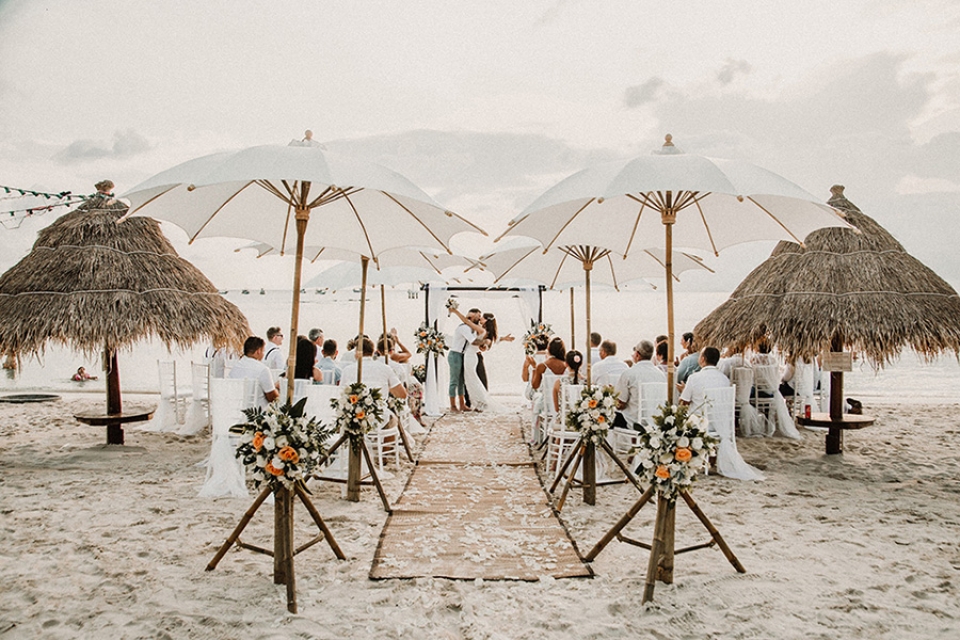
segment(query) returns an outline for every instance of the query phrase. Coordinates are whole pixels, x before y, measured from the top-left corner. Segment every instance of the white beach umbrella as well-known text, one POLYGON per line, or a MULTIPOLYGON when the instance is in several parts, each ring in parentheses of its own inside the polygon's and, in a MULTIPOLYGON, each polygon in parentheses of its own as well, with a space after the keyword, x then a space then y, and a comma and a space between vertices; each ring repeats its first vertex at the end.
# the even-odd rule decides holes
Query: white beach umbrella
POLYGON ((653 246, 664 248, 668 320, 668 376, 669 398, 673 400, 673 271, 674 245, 715 252, 738 243, 757 240, 790 240, 800 243, 809 232, 827 226, 849 226, 836 211, 785 178, 746 162, 710 158, 679 152, 668 135, 661 152, 584 169, 549 189, 509 223, 506 234, 531 236, 542 242, 547 250, 557 246, 602 246, 622 257, 653 246))
MULTIPOLYGON (((333 247, 361 253, 363 263, 389 249, 408 246, 430 247, 449 252, 448 240, 460 231, 484 231, 446 209, 400 174, 377 164, 330 153, 318 146, 265 145, 191 160, 152 177, 123 196, 131 203, 129 215, 147 215, 174 223, 184 229, 192 241, 199 237, 237 237, 263 243, 284 253, 294 252, 296 257, 293 286, 292 333, 297 334, 302 260, 305 247, 333 247)), ((292 398, 296 340, 291 340, 288 364, 288 399, 292 398)))

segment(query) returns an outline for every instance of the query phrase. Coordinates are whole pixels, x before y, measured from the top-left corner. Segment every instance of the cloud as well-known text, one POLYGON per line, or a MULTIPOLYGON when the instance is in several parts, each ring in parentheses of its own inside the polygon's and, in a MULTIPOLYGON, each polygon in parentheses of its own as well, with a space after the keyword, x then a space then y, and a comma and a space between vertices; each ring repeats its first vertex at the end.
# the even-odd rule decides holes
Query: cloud
POLYGON ((639 85, 628 87, 625 92, 624 99, 624 103, 627 108, 635 108, 655 100, 660 89, 664 84, 664 80, 658 77, 654 77, 639 85))
POLYGON ((728 58, 724 65, 717 74, 716 79, 723 85, 727 85, 734 81, 738 75, 747 75, 752 71, 752 67, 746 60, 736 60, 728 58))
POLYGON ((104 143, 88 139, 76 140, 55 155, 55 159, 62 163, 73 163, 108 158, 128 158, 151 150, 151 145, 145 137, 130 128, 126 131, 115 131, 112 147, 104 143))

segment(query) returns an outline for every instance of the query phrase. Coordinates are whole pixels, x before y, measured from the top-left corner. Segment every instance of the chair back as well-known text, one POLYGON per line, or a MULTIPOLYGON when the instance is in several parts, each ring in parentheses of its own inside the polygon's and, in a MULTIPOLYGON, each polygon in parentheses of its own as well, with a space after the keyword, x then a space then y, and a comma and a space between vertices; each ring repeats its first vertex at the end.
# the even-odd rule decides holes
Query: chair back
POLYGON ((664 380, 663 382, 651 382, 641 383, 638 390, 639 394, 639 414, 636 420, 645 427, 651 426, 653 423, 652 417, 658 413, 662 405, 666 404, 667 400, 667 384, 664 380))
POLYGON ((754 385, 754 370, 749 367, 737 367, 733 369, 731 381, 737 389, 735 397, 736 404, 740 405, 749 403, 751 391, 754 385))
POLYGON ((716 432, 722 440, 731 440, 734 436, 734 415, 736 391, 735 385, 728 387, 710 388, 704 390, 705 398, 702 413, 708 422, 708 430, 716 432))
POLYGON ((332 400, 339 397, 343 390, 339 387, 334 385, 308 385, 306 389, 305 396, 307 400, 305 407, 305 415, 314 416, 323 423, 332 423, 336 418, 336 413, 331 404, 332 400))
POLYGON ((227 435, 231 426, 244 423, 246 419, 243 410, 257 405, 255 393, 260 391, 255 380, 248 379, 215 378, 210 380, 210 408, 213 437, 227 435))
POLYGON ((548 369, 543 373, 539 390, 543 395, 543 413, 547 416, 552 418, 556 416, 558 412, 553 400, 553 391, 557 381, 561 376, 548 369))
POLYGON ((193 397, 194 401, 209 401, 210 366, 206 364, 191 362, 192 383, 193 397))
POLYGON ((758 392, 763 392, 768 394, 772 394, 779 389, 780 371, 779 365, 775 364, 766 364, 762 365, 753 365, 754 379, 754 384, 758 392))
POLYGON ((176 361, 158 361, 159 385, 160 397, 163 399, 177 398, 177 392, 176 361))
POLYGON ((335 385, 335 370, 331 369, 323 369, 322 372, 322 384, 327 385, 335 385))
POLYGON ((295 379, 294 384, 293 404, 295 404, 305 397, 306 397, 308 388, 312 386, 312 381, 304 379, 295 379))
POLYGON ((565 384, 561 383, 561 399, 560 416, 561 428, 566 428, 566 416, 576 404, 580 401, 582 392, 584 385, 580 384, 565 384))
POLYGON ((611 372, 602 374, 593 379, 592 383, 597 386, 616 386, 623 372, 611 372))

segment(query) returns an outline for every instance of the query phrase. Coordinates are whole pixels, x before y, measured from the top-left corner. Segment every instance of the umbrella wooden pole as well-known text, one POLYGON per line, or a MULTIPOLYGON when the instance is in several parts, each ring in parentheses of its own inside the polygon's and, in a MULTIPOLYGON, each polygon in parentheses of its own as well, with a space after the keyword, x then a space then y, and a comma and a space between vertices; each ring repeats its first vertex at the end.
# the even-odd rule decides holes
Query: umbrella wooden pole
MULTIPOLYGON (((575 317, 574 294, 574 289, 572 286, 570 289, 570 337, 571 335, 570 344, 575 346, 575 317)), ((589 345, 589 339, 588 341, 588 347, 589 345)), ((542 293, 541 296, 542 299, 542 293)))
MULTIPOLYGON (((665 230, 665 269, 666 281, 668 350, 667 357, 667 379, 668 403, 672 405, 676 396, 674 354, 674 306, 672 260, 672 227, 675 220, 675 214, 671 212, 665 212, 661 215, 665 230)), ((668 199, 671 192, 667 192, 668 199)))
POLYGON ((585 357, 587 366, 586 369, 586 384, 588 388, 591 384, 592 368, 590 343, 591 327, 591 299, 590 276, 593 264, 591 260, 584 260, 583 267, 585 274, 585 296, 586 318, 585 330, 586 336, 586 346, 585 357))
POLYGON ((389 349, 387 337, 387 323, 385 303, 385 285, 381 284, 380 286, 381 310, 383 330, 383 334, 384 362, 389 365, 389 349))
MULTIPOLYGON (((364 445, 363 436, 352 436, 349 448, 348 459, 347 488, 347 499, 357 503, 360 499, 361 463, 361 449, 364 445), (354 442, 354 438, 358 438, 359 442, 354 442)), ((362 383, 363 347, 363 336, 365 316, 365 307, 368 267, 369 259, 361 255, 361 265, 362 277, 358 335, 353 354, 357 357, 357 383, 362 383)))
POLYGON ((304 239, 310 215, 309 209, 297 207, 295 215, 297 234, 297 240, 294 273, 290 336, 289 337, 289 350, 287 364, 287 385, 286 402, 293 404, 295 384, 295 373, 300 296, 304 239))

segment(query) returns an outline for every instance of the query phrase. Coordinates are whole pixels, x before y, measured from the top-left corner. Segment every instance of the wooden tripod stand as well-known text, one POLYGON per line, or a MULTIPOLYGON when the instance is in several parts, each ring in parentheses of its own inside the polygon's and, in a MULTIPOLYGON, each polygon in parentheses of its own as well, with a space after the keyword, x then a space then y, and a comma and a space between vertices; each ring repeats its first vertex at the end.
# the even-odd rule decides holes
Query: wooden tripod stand
POLYGON ((291 488, 281 484, 274 488, 268 486, 264 488, 241 519, 237 526, 217 552, 206 568, 207 572, 214 570, 231 546, 235 544, 239 547, 272 556, 274 560, 274 584, 286 584, 287 608, 291 613, 297 613, 296 593, 295 589, 294 556, 325 539, 338 559, 344 560, 345 556, 309 498, 303 485, 298 482, 291 488), (271 492, 274 492, 274 546, 273 550, 245 543, 240 540, 240 535, 271 492), (293 536, 294 494, 298 497, 318 527, 320 533, 309 541, 295 548, 293 536))
POLYGON ((620 532, 637 514, 644 505, 653 497, 656 487, 650 486, 641 497, 602 538, 584 558, 586 562, 592 562, 614 537, 621 541, 650 550, 650 554, 642 603, 652 601, 656 579, 671 585, 673 581, 674 555, 717 545, 734 568, 739 573, 746 573, 745 569, 723 539, 719 532, 712 524, 687 491, 680 491, 679 495, 712 536, 709 542, 695 545, 675 550, 675 532, 676 500, 665 497, 662 493, 658 494, 657 511, 652 544, 648 544, 622 536, 620 532))
MULTIPOLYGON (((378 476, 369 451, 363 436, 358 434, 343 433, 334 443, 323 458, 318 462, 318 467, 323 465, 344 443, 349 441, 347 488, 347 500, 358 502, 360 498, 360 485, 365 484, 361 479, 361 453, 365 460, 373 483, 379 493, 384 510, 388 513, 392 512, 388 499, 378 476)), ((317 479, 334 482, 345 482, 340 478, 332 478, 317 476, 317 479)))
MULTIPOLYGON (((556 476, 550 488, 549 493, 553 494, 568 468, 570 468, 569 475, 555 507, 557 511, 561 511, 567 495, 575 480, 576 471, 582 466, 583 470, 582 475, 583 499, 586 504, 594 505, 596 501, 596 444, 581 436, 577 441, 558 471, 556 476)), ((606 441, 602 439, 599 444, 603 450, 624 473, 626 477, 639 491, 643 490, 636 478, 619 458, 606 441)))

